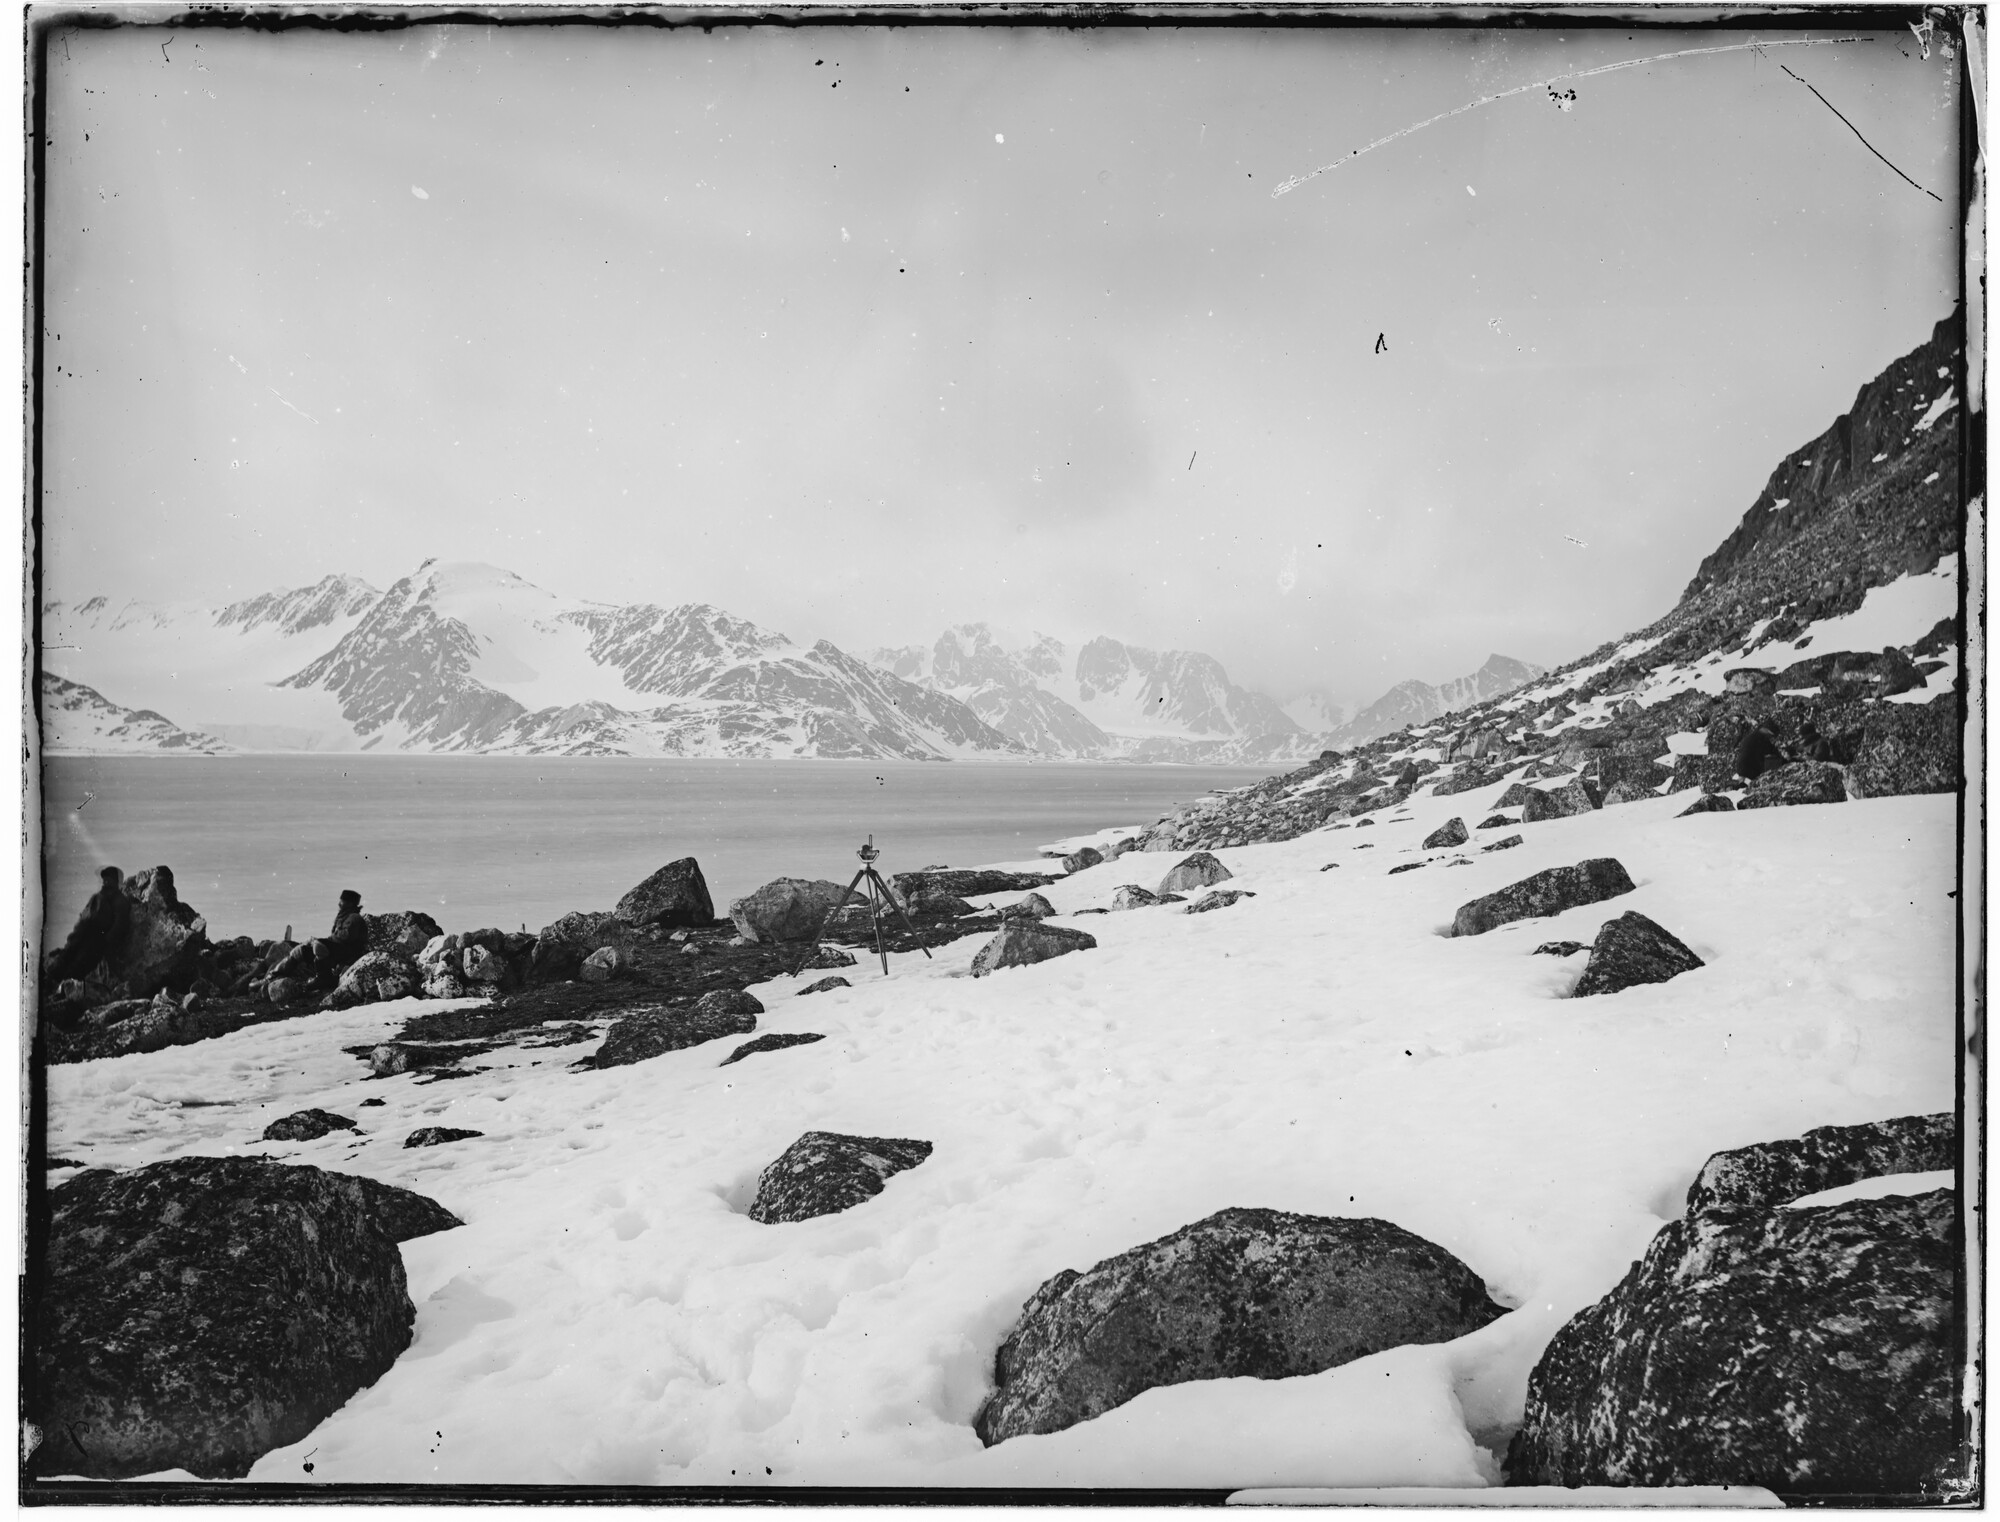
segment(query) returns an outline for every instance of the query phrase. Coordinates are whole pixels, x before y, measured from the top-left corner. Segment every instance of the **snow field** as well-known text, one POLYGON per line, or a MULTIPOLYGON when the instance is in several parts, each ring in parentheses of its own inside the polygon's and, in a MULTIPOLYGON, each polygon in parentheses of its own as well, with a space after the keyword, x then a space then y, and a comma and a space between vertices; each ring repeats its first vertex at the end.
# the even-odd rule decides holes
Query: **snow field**
MULTIPOLYGON (((1623 1276, 1713 1151, 1834 1125, 1948 1108, 1953 1101, 1954 798, 1916 797, 1677 819, 1688 793, 1525 827, 1518 849, 1429 853, 1425 870, 1386 877, 1445 818, 1488 815, 1504 783, 1440 800, 1423 793, 1375 826, 1214 852, 1257 897, 1192 919, 1170 907, 1061 919, 1096 936, 1100 948, 977 980, 964 976, 980 938, 845 971, 856 987, 794 999, 807 977, 761 985, 759 1031, 821 1031, 828 1039, 718 1068, 730 1040, 599 1073, 562 1070, 586 1047, 495 1051, 475 1078, 433 1084, 377 1079, 338 1049, 389 1033, 416 1004, 274 1023, 188 1048, 51 1070, 51 1154, 125 1166, 193 1152, 249 1151, 366 1174, 431 1194, 469 1224, 405 1244, 417 1340, 396 1366, 298 1445, 266 1455, 251 1477, 351 1481, 1476 1487, 1492 1483, 1533 1362, 1561 1323, 1623 1276), (1232 1205, 1386 1218, 1457 1253, 1514 1313, 1453 1344, 1397 1350, 1301 1380, 1216 1380, 1156 1391, 1070 1431, 983 1449, 968 1425, 990 1388, 992 1356, 1034 1288, 1232 1205), (762 1167, 812 1128, 931 1140, 935 1153, 865 1204, 833 1217, 766 1228, 744 1215, 762 1167), (1569 1002, 1582 959, 1529 955, 1544 940, 1590 941, 1601 923, 1631 908, 1657 919, 1710 964, 1668 983, 1569 1002), (1616 855, 1639 886, 1622 898, 1461 940, 1439 936, 1458 905, 1543 868, 1616 855), (370 1135, 287 1145, 256 1140, 269 1119, 313 1104, 358 1119, 370 1135), (474 1127, 482 1139, 407 1152, 400 1140, 419 1123, 474 1127)), ((1106 905, 1121 882, 1153 886, 1185 853, 1132 853, 1042 889, 1062 914, 1106 905)))

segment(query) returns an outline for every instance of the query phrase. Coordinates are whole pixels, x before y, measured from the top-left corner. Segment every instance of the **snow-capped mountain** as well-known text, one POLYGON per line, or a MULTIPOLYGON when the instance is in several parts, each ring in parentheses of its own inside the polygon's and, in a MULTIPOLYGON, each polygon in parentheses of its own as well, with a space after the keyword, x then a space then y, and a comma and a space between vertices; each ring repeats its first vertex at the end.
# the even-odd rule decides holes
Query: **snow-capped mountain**
POLYGON ((1069 759, 1100 757, 1115 749, 1111 737, 1071 705, 1042 686, 1042 679, 1061 643, 1042 635, 1025 651, 1008 651, 986 623, 973 623, 946 630, 932 646, 911 646, 867 652, 866 659, 904 679, 956 697, 998 731, 1042 757, 1069 759))
POLYGON ((83 755, 162 754, 220 754, 230 748, 213 736, 182 729, 151 710, 131 710, 111 702, 94 689, 44 671, 41 677, 42 741, 44 753, 83 755))
POLYGON ((1475 673, 1435 685, 1416 680, 1403 681, 1329 733, 1329 748, 1343 749, 1414 724, 1420 724, 1443 715, 1505 694, 1543 674, 1542 667, 1494 653, 1475 673))
POLYGON ((500 567, 429 561, 382 593, 346 576, 221 607, 112 605, 102 599, 45 609, 50 670, 124 693, 163 694, 179 713, 217 713, 198 727, 244 748, 446 751, 523 754, 822 756, 922 759, 1026 753, 955 699, 876 669, 823 641, 809 648, 704 604, 669 609, 565 601, 500 567))

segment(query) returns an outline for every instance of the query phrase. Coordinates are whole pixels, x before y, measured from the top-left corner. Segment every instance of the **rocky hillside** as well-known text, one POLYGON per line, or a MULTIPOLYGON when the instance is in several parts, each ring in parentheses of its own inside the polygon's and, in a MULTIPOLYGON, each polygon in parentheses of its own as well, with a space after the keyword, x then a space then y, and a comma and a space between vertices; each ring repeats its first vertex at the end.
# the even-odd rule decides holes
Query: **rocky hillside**
POLYGON ((1336 747, 1352 746, 1509 693, 1543 673, 1545 668, 1495 653, 1474 673, 1435 685, 1415 680, 1402 682, 1326 736, 1326 745, 1336 747))
POLYGON ((183 754, 220 754, 231 748, 210 734, 185 730, 151 710, 131 710, 115 704, 91 688, 44 671, 40 684, 43 751, 54 754, 99 755, 160 753, 183 754))
POLYGON ((1443 717, 1422 714, 1390 733, 1327 751, 1299 771, 1199 803, 1159 822, 1146 839, 1149 850, 1285 839, 1398 805, 1419 789, 1446 795, 1496 781, 1577 783, 1586 808, 1688 788, 1732 802, 1744 785, 1731 766, 1734 748, 1754 724, 1768 723, 1799 787, 1831 799, 1956 789, 1960 784, 1962 628, 1959 611, 1964 481, 1961 464, 1962 330, 1956 317, 1939 323, 1929 340, 1861 388, 1850 411, 1783 461, 1733 533, 1706 558, 1674 609, 1642 629, 1513 689, 1443 717), (1807 777, 1815 746, 1836 775, 1807 777))

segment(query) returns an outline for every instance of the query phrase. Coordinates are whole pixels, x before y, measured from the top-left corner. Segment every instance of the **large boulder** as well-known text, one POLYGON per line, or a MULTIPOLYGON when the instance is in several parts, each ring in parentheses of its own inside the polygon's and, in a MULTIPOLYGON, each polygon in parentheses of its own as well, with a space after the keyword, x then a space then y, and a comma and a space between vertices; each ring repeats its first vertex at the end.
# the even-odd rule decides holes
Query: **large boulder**
POLYGON ((678 1010, 662 1008, 635 1011, 613 1022, 593 1062, 600 1069, 630 1064, 725 1037, 755 1031, 757 1015, 765 1009, 755 997, 744 992, 720 991, 704 995, 690 1007, 678 1010))
POLYGON ((1454 918, 1452 933, 1456 936, 1479 935, 1507 923, 1528 918, 1553 916, 1575 907, 1605 900, 1633 891, 1635 887, 1623 866, 1614 858, 1592 858, 1572 866, 1547 869, 1459 907, 1454 918))
MULTIPOLYGON (((1676 756, 1667 790, 1669 794, 1697 787, 1705 794, 1716 794, 1740 785, 1734 771, 1732 753, 1725 752, 1718 754, 1680 754, 1676 756)), ((1714 745, 1716 737, 1712 728, 1709 742, 1714 745)))
POLYGON ((1096 940, 1087 933, 1024 917, 1015 917, 1004 921, 1001 928, 976 954, 970 968, 971 976, 979 978, 1001 969, 1032 964, 1076 951, 1096 948, 1096 940))
POLYGON ((715 919, 711 898, 697 860, 690 856, 667 864, 625 894, 617 903, 614 913, 625 925, 707 928, 715 919))
POLYGON ((1085 846, 1077 851, 1063 857, 1062 862, 1066 873, 1074 874, 1100 864, 1105 858, 1102 852, 1093 847, 1085 846))
POLYGON ((397 1241, 459 1222, 434 1202, 368 1180, 254 1158, 189 1157, 121 1173, 88 1170, 50 1192, 44 1280, 33 1313, 35 1368, 26 1414, 42 1438, 27 1462, 35 1474, 123 1478, 179 1468, 204 1478, 240 1478, 267 1451, 297 1441, 388 1368, 410 1341, 414 1316, 397 1241))
POLYGON ((1422 842, 1422 849, 1447 848, 1465 844, 1470 836, 1462 818, 1454 817, 1445 824, 1432 832, 1422 842))
POLYGON ((924 1140, 877 1138, 809 1130, 760 1173, 756 1197, 747 1214, 762 1225, 798 1221, 847 1210, 882 1192, 886 1179, 921 1163, 931 1154, 934 1145, 924 1140))
POLYGON ((1508 786, 1492 806, 1496 809, 1510 809, 1522 807, 1529 796, 1537 791, 1520 780, 1508 786))
POLYGON ((1629 780, 1621 780, 1612 784, 1603 795, 1602 806, 1608 808, 1652 797, 1651 789, 1629 780))
POLYGON ((1186 914, 1204 913, 1228 907, 1240 900, 1255 895, 1247 890, 1212 889, 1197 898, 1182 912, 1186 914))
POLYGON ((1741 1209, 1772 1210, 1802 1197, 1870 1178, 1953 1169, 1961 1159, 1955 1115, 1943 1112, 1846 1126, 1828 1126, 1807 1131, 1802 1136, 1715 1153, 1707 1160, 1688 1192, 1685 1204, 1690 1215, 1741 1209))
POLYGON ((337 1131, 354 1131, 358 1128, 353 1120, 321 1109, 314 1108, 293 1113, 270 1123, 263 1131, 261 1139, 268 1141, 311 1141, 337 1131))
POLYGON ((921 870, 894 874, 887 881, 899 899, 907 900, 912 894, 928 890, 941 891, 968 898, 1007 892, 1021 892, 1045 887, 1057 879, 1054 874, 1015 873, 996 869, 963 869, 930 868, 921 870))
POLYGON ((745 940, 759 944, 812 939, 846 893, 843 885, 829 881, 780 878, 766 884, 730 905, 730 914, 738 932, 745 940))
POLYGON ((590 954, 607 947, 623 948, 629 940, 632 928, 615 914, 573 911, 558 918, 539 932, 529 956, 527 981, 534 985, 576 978, 583 962, 590 954))
POLYGON ((1221 1212, 1078 1273, 1067 1269, 1040 1285, 995 1357, 995 1391, 975 1418, 974 1429, 988 1447, 1020 1434, 1057 1432, 1121 1405, 1148 1389, 1195 1380, 1250 1376, 1273 1379, 1317 1373, 1396 1346, 1449 1342, 1503 1315, 1476 1274, 1449 1252, 1384 1220, 1325 1218, 1239 1207, 1221 1212))
POLYGON ((1197 851, 1184 859, 1164 875, 1156 891, 1160 895, 1206 887, 1229 879, 1234 875, 1219 860, 1207 851, 1197 851))
POLYGON ((1526 824, 1550 819, 1588 814, 1600 805, 1600 798, 1593 794, 1588 783, 1579 777, 1557 790, 1528 789, 1521 805, 1521 823, 1526 824))
POLYGON ((1490 783, 1497 780, 1498 773, 1482 766, 1463 766, 1452 775, 1437 783, 1432 789, 1433 796, 1441 797, 1455 795, 1490 783))
POLYGON ((1513 1485, 1763 1486, 1781 1493, 1938 1498, 1968 1462, 1956 1434, 1958 1316, 1956 1297, 1963 1252, 1950 1189, 1800 1209, 1737 1209, 1692 1215, 1663 1229, 1615 1290, 1560 1329, 1530 1375, 1524 1419, 1507 1458, 1513 1485))
POLYGON ((1962 781, 1962 716, 1956 697, 1945 695, 1923 704, 1878 703, 1868 709, 1848 775, 1857 795, 1866 798, 1907 794, 1958 791, 1962 781))
POLYGON ((1841 768, 1828 764, 1806 761, 1776 767, 1763 773, 1752 782, 1737 807, 1742 809, 1844 802, 1847 795, 1845 778, 1841 768))
POLYGON ((335 991, 358 1003, 373 1003, 409 997, 417 993, 424 981, 413 960, 398 951, 371 951, 359 958, 343 972, 335 991))
POLYGON ((1114 912, 1125 911, 1155 905, 1162 901, 1157 895, 1138 884, 1121 885, 1115 892, 1110 907, 1114 912))
POLYGON ((367 950, 394 952, 413 959, 426 949, 429 943, 441 934, 441 927, 428 915, 420 911, 405 910, 381 915, 362 915, 367 931, 367 950))
POLYGON ((629 972, 633 964, 616 946, 606 946, 592 953, 581 962, 578 971, 580 978, 587 982, 605 982, 629 972))
POLYGON ((1647 916, 1629 910, 1601 927, 1591 949, 1591 958, 1571 994, 1573 998, 1605 994, 1641 984, 1663 982, 1707 964, 1683 943, 1647 916))
POLYGON ((1664 739, 1650 740, 1638 748, 1648 754, 1623 750, 1601 754, 1595 764, 1595 780, 1599 788, 1608 791, 1622 784, 1634 792, 1649 793, 1670 777, 1671 773, 1651 758, 1665 749, 1664 739))
POLYGON ((131 927, 123 943, 107 959, 114 981, 122 981, 130 997, 147 997, 164 988, 183 993, 199 973, 201 955, 209 948, 205 920, 194 908, 178 899, 172 868, 162 865, 138 871, 123 880, 123 891, 131 906, 131 927))

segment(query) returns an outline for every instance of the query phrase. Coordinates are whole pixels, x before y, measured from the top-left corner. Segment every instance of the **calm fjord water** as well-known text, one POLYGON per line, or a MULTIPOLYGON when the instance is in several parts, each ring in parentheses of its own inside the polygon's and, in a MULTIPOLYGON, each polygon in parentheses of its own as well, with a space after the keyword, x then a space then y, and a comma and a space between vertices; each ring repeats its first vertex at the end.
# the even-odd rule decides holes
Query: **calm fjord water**
POLYGON ((181 895, 207 917, 212 937, 326 933, 340 888, 356 888, 370 912, 422 908, 448 929, 539 927, 571 909, 609 910, 626 890, 670 859, 697 856, 717 907, 782 874, 847 881, 857 867, 854 850, 872 830, 885 874, 940 863, 959 866, 1032 858, 1043 844, 1105 827, 1150 823, 1175 804, 1272 774, 1276 767, 1195 768, 1098 764, 901 763, 461 757, 238 756, 217 758, 52 758, 44 764, 45 943, 61 941, 108 863, 130 872, 162 862, 173 867, 181 895))

